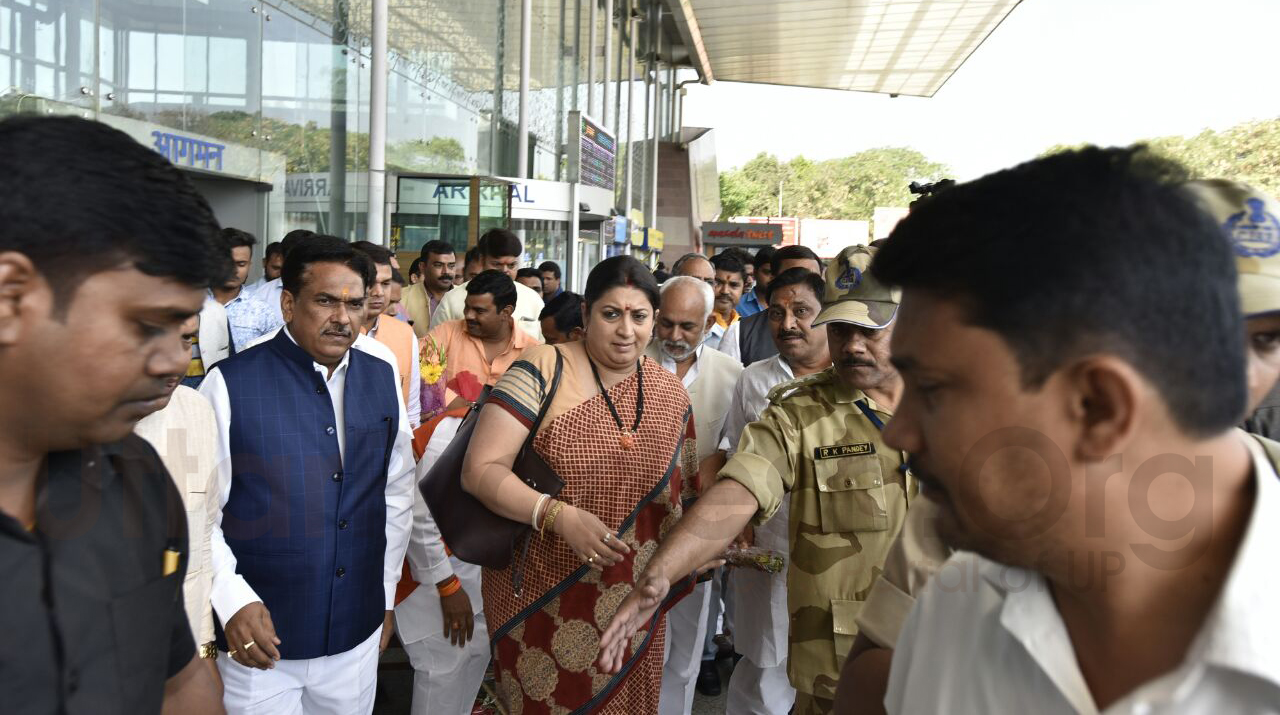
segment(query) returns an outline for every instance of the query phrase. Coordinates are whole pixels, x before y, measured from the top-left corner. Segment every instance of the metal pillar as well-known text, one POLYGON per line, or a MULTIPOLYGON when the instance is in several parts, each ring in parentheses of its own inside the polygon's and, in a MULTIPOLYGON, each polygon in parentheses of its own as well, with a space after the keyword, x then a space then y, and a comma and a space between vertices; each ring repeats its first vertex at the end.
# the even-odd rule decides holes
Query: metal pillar
MULTIPOLYGON (((604 51, 603 62, 603 85, 602 104, 600 118, 601 123, 608 131, 609 125, 611 98, 611 68, 613 57, 612 37, 614 20, 613 6, 614 0, 604 0, 605 13, 603 47, 604 51)), ((613 136, 617 137, 616 128, 613 136)))
POLYGON ((529 96, 531 49, 532 0, 521 0, 519 94, 518 106, 517 157, 516 177, 521 178, 528 178, 528 142, 529 96))
POLYGON ((587 0, 590 4, 589 11, 589 19, 587 61, 587 101, 586 114, 594 118, 598 117, 595 111, 595 53, 597 38, 597 21, 598 0, 587 0))
POLYGON ((371 11, 372 34, 371 43, 371 59, 368 196, 366 239, 381 246, 387 244, 384 225, 385 207, 387 107, 388 57, 387 35, 388 31, 388 0, 373 0, 371 11))

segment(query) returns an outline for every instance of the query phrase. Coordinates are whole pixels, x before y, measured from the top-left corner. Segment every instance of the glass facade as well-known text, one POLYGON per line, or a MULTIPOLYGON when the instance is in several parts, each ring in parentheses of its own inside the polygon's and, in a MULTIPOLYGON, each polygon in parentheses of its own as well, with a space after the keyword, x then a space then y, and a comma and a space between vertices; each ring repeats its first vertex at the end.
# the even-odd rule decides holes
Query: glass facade
MULTIPOLYGON (((371 0, 0 0, 0 115, 18 112, 74 113, 112 123, 201 177, 241 180, 260 194, 261 210, 248 227, 271 241, 296 228, 365 239, 369 130, 371 0)), ((397 0, 388 11, 387 169, 393 173, 517 176, 521 0, 397 0)), ((533 0, 529 103, 529 178, 566 181, 567 116, 575 110, 601 115, 604 81, 612 81, 609 126, 618 133, 620 152, 617 210, 643 209, 649 192, 644 144, 658 129, 644 111, 655 101, 655 83, 644 58, 653 49, 652 0, 533 0), (613 28, 605 27, 604 2, 615 2, 613 28), (590 43, 591 2, 597 2, 595 46, 590 43), (594 80, 595 108, 587 108, 587 84, 594 80), (604 67, 604 43, 611 43, 612 66, 604 67)), ((522 228, 539 256, 563 261, 568 229, 532 223, 522 228)), ((441 213, 433 221, 402 225, 402 241, 435 233, 452 241, 459 235, 441 213)), ((481 224, 520 218, 486 216, 481 224)))

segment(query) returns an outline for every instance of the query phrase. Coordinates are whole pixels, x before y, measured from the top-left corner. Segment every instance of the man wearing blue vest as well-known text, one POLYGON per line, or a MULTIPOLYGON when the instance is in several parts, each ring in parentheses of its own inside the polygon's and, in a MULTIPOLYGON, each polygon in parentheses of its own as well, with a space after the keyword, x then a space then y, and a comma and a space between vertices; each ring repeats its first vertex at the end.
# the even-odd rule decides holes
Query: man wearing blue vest
POLYGON ((284 328, 273 338, 218 364, 200 387, 218 417, 220 461, 210 492, 222 507, 210 537, 214 576, 211 602, 218 619, 219 670, 224 681, 226 710, 235 713, 370 713, 373 706, 378 655, 390 636, 390 615, 411 526, 413 460, 410 429, 396 378, 387 362, 351 348, 363 319, 365 296, 375 274, 370 260, 341 239, 317 236, 289 252, 282 272, 284 328))

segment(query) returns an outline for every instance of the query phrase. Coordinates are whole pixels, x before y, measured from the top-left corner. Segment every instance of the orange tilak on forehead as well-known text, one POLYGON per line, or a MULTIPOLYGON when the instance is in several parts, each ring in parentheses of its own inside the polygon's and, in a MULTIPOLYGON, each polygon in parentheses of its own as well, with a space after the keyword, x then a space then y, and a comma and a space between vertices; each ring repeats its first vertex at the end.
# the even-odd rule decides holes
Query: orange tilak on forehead
POLYGON ((342 300, 345 301, 348 299, 350 292, 350 288, 343 288, 341 295, 342 300))

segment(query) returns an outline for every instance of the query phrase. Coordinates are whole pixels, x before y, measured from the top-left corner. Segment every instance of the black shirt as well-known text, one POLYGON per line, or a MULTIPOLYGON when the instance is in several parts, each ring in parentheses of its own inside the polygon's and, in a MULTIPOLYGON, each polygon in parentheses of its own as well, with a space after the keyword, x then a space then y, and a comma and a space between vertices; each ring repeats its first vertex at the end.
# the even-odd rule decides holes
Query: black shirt
POLYGON ((179 494, 153 448, 133 434, 120 443, 48 455, 38 494, 36 527, 30 532, 7 514, 0 513, 0 710, 6 713, 91 713, 95 715, 159 713, 166 679, 178 673, 196 655, 181 592, 188 554, 185 514, 179 494), (165 576, 165 549, 180 553, 175 571, 165 576))

